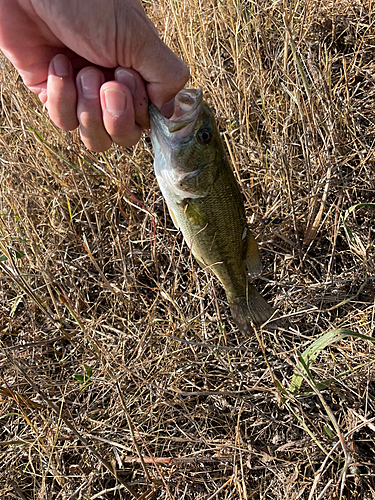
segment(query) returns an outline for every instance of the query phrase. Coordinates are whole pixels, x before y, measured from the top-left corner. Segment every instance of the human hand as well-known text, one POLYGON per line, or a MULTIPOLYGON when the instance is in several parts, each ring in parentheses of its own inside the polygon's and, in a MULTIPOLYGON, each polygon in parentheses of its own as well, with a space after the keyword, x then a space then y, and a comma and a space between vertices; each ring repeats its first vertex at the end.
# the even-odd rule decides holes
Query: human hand
POLYGON ((149 125, 148 98, 159 108, 167 109, 170 102, 188 80, 189 72, 186 66, 160 39, 153 24, 146 16, 139 0, 85 0, 0 0, 0 48, 19 73, 27 87, 38 95, 47 108, 52 121, 63 130, 72 130, 79 126, 82 140, 87 147, 95 151, 105 151, 114 143, 126 147, 135 144, 140 138, 141 130, 149 125))

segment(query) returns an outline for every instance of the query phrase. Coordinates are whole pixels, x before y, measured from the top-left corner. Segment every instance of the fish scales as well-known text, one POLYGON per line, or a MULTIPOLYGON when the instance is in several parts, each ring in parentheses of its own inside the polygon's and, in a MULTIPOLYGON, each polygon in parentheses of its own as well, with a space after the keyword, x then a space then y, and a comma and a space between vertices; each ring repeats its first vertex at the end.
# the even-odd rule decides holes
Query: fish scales
POLYGON ((192 89, 184 89, 176 96, 174 115, 169 119, 163 117, 154 105, 150 104, 151 128, 151 138, 155 154, 154 167, 159 186, 166 201, 175 225, 180 229, 194 256, 202 267, 211 271, 218 277, 224 288, 233 317, 238 327, 243 333, 248 334, 253 331, 252 324, 259 325, 267 321, 273 312, 272 308, 247 280, 246 267, 251 274, 259 274, 261 267, 260 257, 255 239, 248 229, 242 196, 226 155, 212 112, 204 101, 200 90, 192 89))
POLYGON ((200 262, 202 266, 209 269, 216 274, 223 284, 228 295, 235 296, 246 294, 246 275, 243 263, 246 256, 246 241, 242 237, 246 228, 246 218, 240 194, 236 182, 232 182, 232 172, 224 156, 217 161, 217 175, 214 182, 206 196, 202 198, 184 199, 179 204, 172 201, 168 203, 178 222, 181 230, 195 258, 200 262))

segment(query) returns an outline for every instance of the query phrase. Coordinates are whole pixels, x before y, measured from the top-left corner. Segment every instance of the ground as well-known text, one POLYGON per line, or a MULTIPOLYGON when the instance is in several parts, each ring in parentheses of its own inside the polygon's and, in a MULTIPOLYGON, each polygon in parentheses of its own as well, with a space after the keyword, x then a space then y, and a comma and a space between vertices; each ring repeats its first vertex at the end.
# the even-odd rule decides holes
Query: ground
POLYGON ((0 498, 5 499, 268 499, 375 499, 375 417, 374 328, 375 314, 374 211, 375 205, 374 122, 375 18, 371 1, 234 1, 147 1, 144 6, 166 43, 186 61, 191 69, 190 87, 200 87, 214 111, 244 199, 250 225, 262 252, 263 276, 253 282, 284 319, 277 330, 264 327, 247 339, 235 328, 220 283, 199 268, 170 219, 152 170, 152 150, 147 132, 136 147, 124 150, 114 147, 106 154, 93 154, 84 148, 77 134, 62 132, 52 125, 37 99, 24 88, 4 58, 1 65, 0 166, 0 498))

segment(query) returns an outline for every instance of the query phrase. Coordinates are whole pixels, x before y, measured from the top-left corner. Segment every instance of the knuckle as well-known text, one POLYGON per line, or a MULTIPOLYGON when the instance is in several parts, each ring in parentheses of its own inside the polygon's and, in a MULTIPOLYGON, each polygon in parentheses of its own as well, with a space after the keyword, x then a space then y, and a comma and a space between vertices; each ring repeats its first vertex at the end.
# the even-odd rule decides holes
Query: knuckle
POLYGON ((103 129, 103 123, 101 117, 96 114, 86 110, 84 110, 78 113, 78 120, 81 127, 87 130, 94 130, 103 129))

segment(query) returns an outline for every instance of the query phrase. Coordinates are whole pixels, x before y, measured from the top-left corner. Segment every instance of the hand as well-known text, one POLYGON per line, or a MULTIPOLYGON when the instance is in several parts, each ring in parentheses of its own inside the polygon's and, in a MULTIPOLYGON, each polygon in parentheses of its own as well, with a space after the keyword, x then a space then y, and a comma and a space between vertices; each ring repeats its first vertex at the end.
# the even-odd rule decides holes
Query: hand
POLYGON ((79 124, 81 137, 86 146, 95 151, 106 151, 113 142, 124 147, 133 145, 139 140, 142 128, 149 127, 148 98, 158 107, 166 109, 176 94, 188 80, 189 72, 186 66, 160 39, 153 24, 146 16, 139 0, 0 0, 0 48, 18 71, 27 87, 38 95, 47 108, 52 121, 63 130, 74 130, 79 124))

